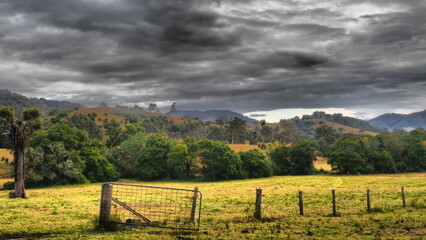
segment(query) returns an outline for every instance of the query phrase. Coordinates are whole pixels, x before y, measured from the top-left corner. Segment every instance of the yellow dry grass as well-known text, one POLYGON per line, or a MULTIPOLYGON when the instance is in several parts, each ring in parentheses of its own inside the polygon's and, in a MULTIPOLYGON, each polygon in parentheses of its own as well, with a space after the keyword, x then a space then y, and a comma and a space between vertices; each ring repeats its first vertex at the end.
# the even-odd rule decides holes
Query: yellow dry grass
POLYGON ((315 129, 321 126, 322 124, 319 122, 324 122, 325 125, 331 127, 336 130, 342 133, 362 134, 366 134, 369 135, 374 136, 378 135, 378 133, 369 131, 364 131, 358 128, 351 127, 341 124, 329 121, 319 120, 311 120, 315 122, 315 124, 310 128, 315 129))
POLYGON ((11 161, 13 160, 13 155, 11 151, 12 150, 6 149, 0 149, 0 160, 2 157, 10 159, 8 160, 11 161))
MULTIPOLYGON (((6 178, 10 177, 10 170, 8 169, 10 165, 7 165, 5 162, 1 161, 2 158, 7 158, 9 162, 9 163, 13 161, 13 153, 8 149, 0 149, 0 178, 6 178)), ((3 184, 0 184, 0 189, 2 185, 3 184)))
POLYGON ((314 167, 319 170, 322 169, 329 172, 331 171, 331 164, 330 166, 327 162, 328 160, 329 159, 325 157, 321 157, 317 156, 316 158, 318 158, 312 163, 314 163, 314 167))
POLYGON ((125 117, 114 113, 114 109, 113 108, 105 107, 99 107, 95 108, 86 108, 75 110, 70 112, 70 115, 82 114, 86 115, 91 113, 95 113, 98 115, 95 119, 96 124, 101 125, 102 125, 102 121, 106 118, 110 120, 114 120, 120 123, 124 122, 125 121, 125 117))
POLYGON ((258 145, 241 144, 227 144, 233 151, 238 152, 243 152, 248 151, 253 149, 257 149, 261 151, 264 151, 257 146, 258 145))
POLYGON ((192 189, 198 186, 203 195, 201 230, 197 232, 151 228, 135 227, 116 232, 109 232, 93 230, 93 222, 98 215, 101 184, 93 184, 30 189, 27 192, 29 199, 9 199, 9 191, 0 191, 0 239, 20 238, 79 239, 421 239, 426 233, 426 204, 425 200, 426 192, 424 177, 413 174, 388 174, 384 175, 350 176, 284 176, 267 178, 214 182, 143 182, 128 180, 121 181, 135 184, 192 189), (253 217, 256 188, 262 188, 262 219, 256 221, 253 217), (298 216, 297 196, 298 191, 304 191, 305 210, 306 216, 298 216), (338 217, 331 217, 331 189, 336 189, 337 195, 338 217), (367 188, 371 189, 374 212, 367 214, 365 204, 365 192, 367 188), (407 207, 401 207, 400 186, 406 187, 407 207))

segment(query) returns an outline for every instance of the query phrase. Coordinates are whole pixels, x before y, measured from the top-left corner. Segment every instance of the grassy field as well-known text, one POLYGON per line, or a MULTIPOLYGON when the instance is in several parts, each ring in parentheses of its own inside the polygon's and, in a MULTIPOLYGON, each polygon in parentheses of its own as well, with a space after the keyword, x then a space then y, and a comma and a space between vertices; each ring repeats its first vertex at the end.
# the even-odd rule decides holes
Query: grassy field
MULTIPOLYGON (((29 199, 9 199, 9 191, 0 191, 0 239, 20 238, 84 239, 297 239, 426 239, 426 174, 397 174, 391 175, 348 176, 290 176, 259 179, 216 182, 143 182, 129 181, 138 184, 192 189, 197 186, 203 194, 203 204, 200 231, 196 232, 153 228, 129 227, 117 232, 107 232, 94 229, 94 222, 99 213, 99 205, 101 184, 92 184, 31 189, 27 191, 29 199), (256 221, 253 217, 256 188, 263 188, 262 219, 256 221), (298 216, 297 195, 299 190, 304 191, 306 216, 298 216), (338 217, 331 217, 331 189, 336 189, 337 195, 338 217), (367 188, 371 189, 373 213, 366 213, 365 193, 367 188), (405 186, 407 198, 407 208, 401 208, 400 186, 405 186)), ((8 179, 0 179, 1 184, 8 179)))
POLYGON ((0 149, 0 178, 9 177, 10 175, 10 173, 8 169, 6 169, 11 167, 7 165, 5 161, 1 160, 5 158, 10 162, 13 162, 13 156, 11 151, 7 149, 0 149))

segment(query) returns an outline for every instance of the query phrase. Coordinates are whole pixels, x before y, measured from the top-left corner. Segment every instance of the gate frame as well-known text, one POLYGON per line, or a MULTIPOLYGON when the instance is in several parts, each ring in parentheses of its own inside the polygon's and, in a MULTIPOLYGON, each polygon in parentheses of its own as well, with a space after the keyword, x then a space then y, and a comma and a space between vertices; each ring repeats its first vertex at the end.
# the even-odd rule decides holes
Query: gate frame
POLYGON ((102 184, 100 204, 99 225, 101 226, 105 226, 109 223, 138 226, 148 226, 153 227, 173 229, 190 230, 194 230, 198 231, 200 228, 201 215, 202 205, 202 195, 197 186, 194 190, 190 189, 186 189, 165 187, 152 186, 120 183, 107 182, 102 184), (192 202, 191 216, 191 220, 196 222, 197 228, 185 228, 175 227, 161 226, 151 225, 147 223, 140 224, 132 223, 114 222, 110 220, 111 210, 111 204, 113 200, 112 196, 113 190, 113 185, 130 186, 134 187, 149 188, 160 189, 175 190, 182 191, 193 192, 194 194, 192 202), (199 202, 198 217, 197 221, 195 221, 197 202, 199 202), (199 194, 199 200, 197 198, 199 194))

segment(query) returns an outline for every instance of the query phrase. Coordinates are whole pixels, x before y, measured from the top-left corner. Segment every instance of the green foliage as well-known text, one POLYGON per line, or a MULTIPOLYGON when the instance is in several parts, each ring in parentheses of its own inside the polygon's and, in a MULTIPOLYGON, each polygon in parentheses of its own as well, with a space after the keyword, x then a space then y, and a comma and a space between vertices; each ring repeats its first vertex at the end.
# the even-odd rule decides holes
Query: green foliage
POLYGON ((146 145, 144 149, 142 149, 141 153, 137 160, 136 166, 137 176, 142 179, 156 179, 168 176, 167 167, 167 156, 172 145, 172 142, 163 134, 158 133, 147 137, 146 141, 146 145))
POLYGON ((315 170, 312 162, 316 159, 314 152, 317 147, 316 143, 312 141, 306 140, 302 140, 290 147, 290 158, 292 162, 292 174, 299 175, 305 175, 314 174, 315 170))
POLYGON ((328 162, 332 167, 333 170, 341 173, 352 174, 366 173, 370 173, 374 171, 374 166, 370 163, 367 160, 363 154, 362 148, 360 143, 351 139, 345 138, 334 143, 333 150, 330 157, 328 162))
POLYGON ((247 134, 246 126, 246 122, 244 120, 237 117, 236 117, 229 121, 227 126, 226 129, 229 135, 230 141, 228 141, 232 144, 240 143, 244 143, 246 134, 247 134))
POLYGON ((72 116, 68 119, 68 124, 71 126, 88 132, 90 138, 95 139, 102 140, 103 134, 102 129, 97 125, 96 124, 94 119, 94 115, 77 114, 72 116))
POLYGON ((119 147, 115 149, 112 154, 110 162, 113 162, 116 167, 120 173, 121 177, 135 177, 137 176, 135 171, 137 158, 142 155, 142 151, 145 147, 146 136, 143 132, 139 132, 130 137, 121 143, 119 147))
POLYGON ((292 163, 290 157, 290 149, 284 145, 280 145, 269 152, 270 159, 272 160, 274 168, 274 174, 277 175, 287 175, 291 173, 292 169, 292 163))
POLYGON ((168 155, 168 165, 169 173, 172 178, 185 179, 189 179, 194 177, 197 170, 196 159, 189 153, 188 148, 185 144, 177 144, 170 148, 168 155))
POLYGON ((248 151, 239 153, 243 166, 244 171, 245 171, 244 175, 245 175, 249 178, 255 178, 268 177, 272 176, 273 172, 272 163, 263 153, 256 149, 255 149, 248 151))
POLYGON ((96 140, 90 139, 87 132, 70 126, 65 124, 59 124, 48 129, 36 132, 31 138, 29 142, 30 147, 27 152, 28 156, 27 161, 27 170, 31 173, 27 181, 31 184, 38 185, 66 184, 81 183, 89 181, 93 182, 110 181, 118 178, 118 173, 115 168, 100 152, 106 147, 96 140))
POLYGON ((402 136, 394 133, 376 135, 376 137, 369 136, 351 135, 349 134, 343 135, 342 139, 338 140, 331 146, 329 162, 335 171, 342 173, 352 174, 365 173, 385 173, 426 171, 426 146, 421 143, 426 140, 426 132, 421 130, 414 130, 409 133, 402 136))
POLYGON ((229 146, 220 142, 216 142, 209 140, 203 140, 198 143, 199 155, 202 164, 201 171, 204 177, 209 180, 217 180, 238 179, 244 177, 242 167, 242 162, 238 154, 231 150, 229 146))

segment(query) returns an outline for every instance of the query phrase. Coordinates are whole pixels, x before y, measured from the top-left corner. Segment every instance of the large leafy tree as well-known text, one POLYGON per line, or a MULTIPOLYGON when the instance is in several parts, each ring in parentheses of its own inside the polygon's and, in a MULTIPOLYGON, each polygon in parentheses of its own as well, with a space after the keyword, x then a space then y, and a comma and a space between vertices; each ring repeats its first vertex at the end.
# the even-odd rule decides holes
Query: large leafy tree
POLYGON ((26 198, 25 186, 24 181, 24 155, 25 149, 27 145, 29 137, 33 134, 33 132, 41 127, 41 118, 40 120, 41 112, 36 108, 31 108, 24 111, 21 118, 15 118, 14 108, 10 107, 0 107, 0 127, 3 131, 3 134, 8 136, 11 140, 12 144, 12 149, 14 152, 14 175, 15 180, 14 185, 14 192, 12 193, 12 197, 17 198, 26 198))
POLYGON ((201 166, 201 171, 204 177, 209 180, 219 180, 236 179, 244 177, 243 175, 242 162, 238 154, 231 150, 229 146, 220 142, 216 142, 209 140, 203 140, 198 143, 198 156, 200 157, 202 168, 201 166))
POLYGON ((34 149, 33 151, 39 152, 39 157, 29 159, 29 165, 38 165, 30 160, 38 161, 44 166, 39 166, 33 169, 34 176, 42 176, 49 175, 56 176, 51 178, 39 177, 32 178, 31 182, 41 185, 82 183, 87 181, 94 182, 109 181, 117 179, 119 175, 115 168, 106 158, 101 152, 106 149, 105 145, 94 139, 90 139, 87 132, 70 126, 65 124, 58 124, 46 130, 37 131, 30 139, 29 146, 34 149), (68 166, 63 168, 58 166, 68 166), (42 160, 38 160, 41 156, 42 160), (42 169, 48 170, 47 172, 42 169))
POLYGON ((236 117, 229 121, 228 123, 227 130, 229 134, 231 144, 241 143, 245 141, 246 129, 246 121, 237 117, 236 117))
POLYGON ((145 144, 145 148, 141 150, 140 155, 137 159, 136 167, 137 177, 144 179, 153 179, 165 177, 168 175, 167 170, 167 159, 172 143, 164 134, 157 133, 146 138, 145 144))
POLYGON ((273 175, 272 163, 263 153, 256 149, 255 149, 239 153, 240 157, 242 161, 243 167, 248 178, 252 178, 269 177, 273 175))
POLYGON ((279 175, 287 175, 291 173, 293 168, 292 163, 290 157, 290 148, 286 146, 282 145, 279 146, 269 151, 269 156, 273 163, 274 174, 279 175))
POLYGON ((313 164, 313 162, 316 158, 314 152, 317 147, 316 143, 312 141, 308 140, 303 140, 290 147, 290 157, 292 162, 293 170, 292 168, 292 173, 296 175, 304 175, 313 174, 315 171, 313 164))

